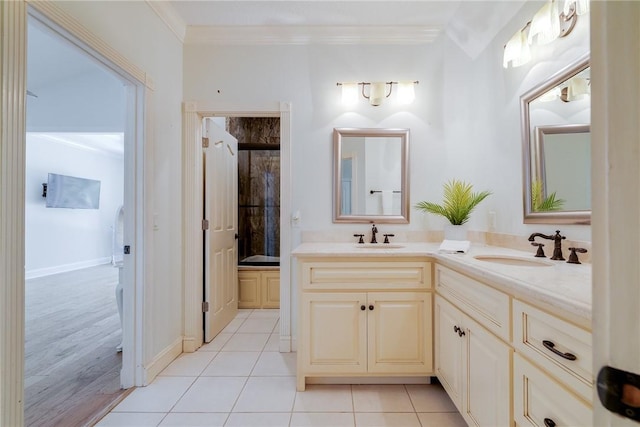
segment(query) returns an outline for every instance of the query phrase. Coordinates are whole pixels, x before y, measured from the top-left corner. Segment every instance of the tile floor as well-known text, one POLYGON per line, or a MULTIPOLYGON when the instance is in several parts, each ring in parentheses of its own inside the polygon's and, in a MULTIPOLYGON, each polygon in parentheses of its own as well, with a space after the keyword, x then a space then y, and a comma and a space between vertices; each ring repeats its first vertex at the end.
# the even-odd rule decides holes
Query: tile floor
POLYGON ((238 316, 210 343, 200 348, 197 352, 183 354, 168 366, 149 386, 136 389, 96 425, 101 427, 114 426, 179 426, 183 427, 202 426, 325 426, 462 427, 466 424, 440 385, 308 385, 306 392, 296 392, 295 369, 296 353, 278 353, 278 310, 240 310, 238 316))

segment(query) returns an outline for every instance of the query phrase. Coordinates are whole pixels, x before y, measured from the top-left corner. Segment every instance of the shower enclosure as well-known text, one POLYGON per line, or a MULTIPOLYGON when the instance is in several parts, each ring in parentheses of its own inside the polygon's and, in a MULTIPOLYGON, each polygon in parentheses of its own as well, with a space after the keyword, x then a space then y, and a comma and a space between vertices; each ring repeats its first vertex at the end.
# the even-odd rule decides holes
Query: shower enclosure
POLYGON ((228 131, 238 139, 238 229, 239 239, 238 246, 238 265, 269 266, 278 266, 280 247, 280 139, 279 118, 229 118, 227 122, 228 131))

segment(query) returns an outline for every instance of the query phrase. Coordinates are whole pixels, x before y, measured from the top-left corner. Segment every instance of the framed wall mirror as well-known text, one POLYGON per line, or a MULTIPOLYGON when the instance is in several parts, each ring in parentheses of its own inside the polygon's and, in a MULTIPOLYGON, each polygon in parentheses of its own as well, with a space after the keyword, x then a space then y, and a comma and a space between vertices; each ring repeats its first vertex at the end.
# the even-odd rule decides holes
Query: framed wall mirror
POLYGON ((523 189, 524 223, 577 224, 591 224, 591 149, 590 126, 591 103, 590 98, 590 77, 589 58, 587 55, 521 96, 521 110, 523 165, 523 189))
POLYGON ((334 186, 333 219, 334 223, 409 223, 409 164, 408 160, 409 150, 409 129, 350 128, 335 128, 333 133, 334 155, 334 173, 333 180, 334 186))

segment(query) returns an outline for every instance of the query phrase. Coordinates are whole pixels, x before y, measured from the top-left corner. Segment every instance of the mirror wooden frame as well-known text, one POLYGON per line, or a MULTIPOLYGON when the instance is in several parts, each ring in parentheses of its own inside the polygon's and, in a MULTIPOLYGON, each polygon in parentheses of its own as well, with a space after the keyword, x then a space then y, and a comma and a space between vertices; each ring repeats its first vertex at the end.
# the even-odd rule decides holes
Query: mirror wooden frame
POLYGON ((532 203, 531 190, 533 169, 532 164, 532 152, 535 142, 531 140, 532 129, 531 128, 529 103, 543 94, 586 69, 590 67, 590 57, 586 55, 552 76, 547 80, 525 93, 521 97, 521 120, 523 172, 523 203, 524 223, 537 224, 578 224, 589 225, 591 221, 591 210, 577 211, 558 211, 536 212, 532 210, 532 203))
POLYGON ((333 166, 334 171, 333 182, 334 191, 333 204, 333 223, 400 223, 405 224, 409 223, 410 215, 409 186, 409 129, 383 128, 334 128, 333 135, 333 147, 334 151, 333 166), (341 213, 342 188, 341 184, 342 168, 342 137, 381 137, 386 138, 393 137, 400 138, 401 144, 401 210, 400 215, 346 215, 341 213))

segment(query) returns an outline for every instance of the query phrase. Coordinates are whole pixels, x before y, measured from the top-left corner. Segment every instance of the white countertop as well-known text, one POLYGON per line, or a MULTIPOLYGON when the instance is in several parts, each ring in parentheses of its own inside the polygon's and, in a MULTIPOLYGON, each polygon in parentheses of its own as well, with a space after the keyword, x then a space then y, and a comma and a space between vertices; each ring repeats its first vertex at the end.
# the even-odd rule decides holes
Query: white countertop
POLYGON ((451 254, 438 252, 439 243, 409 243, 393 242, 403 247, 387 248, 368 248, 352 243, 303 243, 291 252, 294 257, 312 258, 343 257, 404 257, 425 256, 434 260, 439 264, 459 271, 496 287, 518 298, 534 303, 538 302, 552 309, 558 310, 558 315, 574 318, 585 326, 591 324, 592 293, 591 264, 569 264, 564 261, 551 261, 547 258, 542 259, 553 264, 550 266, 534 267, 500 264, 478 260, 473 257, 480 255, 504 255, 541 260, 533 257, 536 251, 526 252, 500 247, 487 246, 474 243, 466 254, 451 254))

